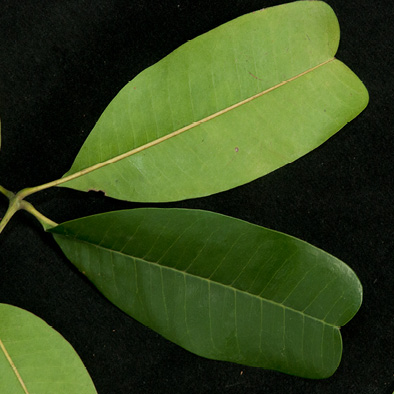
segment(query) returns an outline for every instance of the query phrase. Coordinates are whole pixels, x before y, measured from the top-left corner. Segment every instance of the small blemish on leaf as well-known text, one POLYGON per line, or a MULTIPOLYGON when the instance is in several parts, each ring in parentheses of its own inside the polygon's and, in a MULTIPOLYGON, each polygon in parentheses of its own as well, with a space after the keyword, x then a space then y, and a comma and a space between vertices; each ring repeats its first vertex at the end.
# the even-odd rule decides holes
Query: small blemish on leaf
POLYGON ((87 190, 89 191, 87 192, 94 192, 102 194, 105 196, 107 195, 105 191, 93 188, 91 188, 87 190))
POLYGON ((239 152, 239 148, 237 147, 235 147, 235 152, 238 153, 239 152))
POLYGON ((256 76, 250 72, 248 72, 252 77, 258 80, 261 80, 262 82, 262 79, 256 76))

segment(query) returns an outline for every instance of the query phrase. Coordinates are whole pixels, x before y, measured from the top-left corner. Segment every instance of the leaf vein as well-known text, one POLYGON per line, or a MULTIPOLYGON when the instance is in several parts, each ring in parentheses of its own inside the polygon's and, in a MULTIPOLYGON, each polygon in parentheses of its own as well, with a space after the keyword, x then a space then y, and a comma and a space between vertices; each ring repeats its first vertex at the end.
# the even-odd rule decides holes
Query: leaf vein
POLYGON ((29 393, 26 386, 13 361, 4 344, 0 338, 0 347, 4 354, 11 367, 19 382, 22 388, 26 394, 30 394, 29 393))
MULTIPOLYGON (((38 186, 34 189, 34 193, 44 189, 62 184, 99 169, 110 164, 112 164, 127 158, 170 139, 211 120, 250 102, 258 98, 311 72, 337 59, 333 57, 308 69, 263 91, 240 101, 202 119, 194 122, 179 129, 142 145, 124 153, 111 158, 105 161, 97 163, 67 176, 51 182, 38 186)), ((25 198, 28 194, 27 192, 24 195, 25 198)))
POLYGON ((260 295, 253 294, 241 289, 232 287, 231 285, 226 285, 222 283, 211 280, 204 277, 194 275, 184 270, 179 270, 169 266, 164 266, 156 262, 152 261, 144 260, 138 257, 123 253, 119 251, 109 249, 101 245, 94 244, 90 242, 85 241, 61 234, 57 235, 63 238, 71 239, 75 242, 85 244, 91 247, 102 249, 107 252, 120 254, 127 258, 138 260, 144 262, 151 268, 155 267, 154 266, 163 268, 178 273, 192 277, 197 278, 202 281, 211 282, 223 287, 246 295, 253 298, 257 298, 261 302, 266 302, 266 303, 284 308, 307 317, 320 323, 337 328, 339 327, 332 323, 327 322, 321 319, 314 316, 308 314, 304 312, 293 308, 287 305, 283 305, 277 301, 265 298, 260 295))

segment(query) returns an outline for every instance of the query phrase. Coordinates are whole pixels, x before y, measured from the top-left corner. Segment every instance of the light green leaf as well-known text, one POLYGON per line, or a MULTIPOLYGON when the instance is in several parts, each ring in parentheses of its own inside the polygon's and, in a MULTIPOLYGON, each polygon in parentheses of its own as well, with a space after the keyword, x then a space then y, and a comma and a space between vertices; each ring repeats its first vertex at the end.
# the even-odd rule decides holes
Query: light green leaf
POLYGON ((25 394, 97 394, 89 375, 79 357, 69 343, 57 332, 50 327, 41 319, 31 313, 19 308, 5 304, 0 304, 0 393, 25 394))
POLYGON ((203 196, 226 190, 253 180, 297 159, 320 145, 344 126, 364 109, 368 101, 368 93, 358 78, 342 63, 334 58, 339 41, 339 27, 335 14, 326 3, 318 1, 298 1, 248 14, 221 26, 187 43, 153 66, 145 70, 124 87, 104 112, 80 151, 66 177, 87 169, 86 173, 61 185, 80 190, 103 190, 108 196, 133 201, 170 201, 203 196))
POLYGON ((113 212, 88 217, 64 223, 50 230, 66 255, 97 287, 104 295, 122 310, 177 344, 201 356, 271 369, 310 378, 325 378, 334 373, 340 361, 342 348, 340 328, 354 316, 362 302, 362 289, 359 280, 349 267, 334 257, 298 239, 236 219, 209 212, 193 210, 148 208, 113 212))

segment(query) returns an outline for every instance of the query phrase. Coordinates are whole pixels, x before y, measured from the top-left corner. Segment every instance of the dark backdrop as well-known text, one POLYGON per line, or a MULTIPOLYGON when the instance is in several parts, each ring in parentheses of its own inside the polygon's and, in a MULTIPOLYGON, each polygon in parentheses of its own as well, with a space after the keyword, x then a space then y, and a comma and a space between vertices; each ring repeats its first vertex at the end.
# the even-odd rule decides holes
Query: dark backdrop
MULTIPOLYGON (((176 203, 170 206, 201 208, 226 214, 299 237, 335 255, 353 268, 364 286, 364 303, 356 317, 342 329, 344 344, 343 359, 337 372, 327 380, 313 381, 264 370, 200 358, 169 342, 116 309, 67 261, 49 234, 45 234, 32 216, 21 212, 17 214, 0 237, 0 301, 27 309, 42 318, 62 334, 78 352, 91 375, 100 394, 153 393, 369 393, 390 394, 394 391, 393 302, 393 160, 393 24, 394 10, 392 2, 361 0, 327 0, 338 16, 341 27, 341 43, 337 57, 348 65, 364 82, 370 92, 370 104, 363 113, 322 146, 295 162, 265 177, 233 190, 205 198, 176 203)), ((272 0, 228 0, 224 1, 78 0, 0 1, 0 113, 2 120, 2 149, 0 155, 0 184, 14 191, 58 178, 68 170, 80 147, 106 105, 132 77, 190 39, 247 12, 278 4, 272 0)), ((138 206, 105 198, 95 192, 86 194, 66 189, 51 189, 32 196, 30 200, 38 209, 57 222, 104 211, 138 206)), ((0 196, 0 216, 6 211, 6 200, 0 196)))

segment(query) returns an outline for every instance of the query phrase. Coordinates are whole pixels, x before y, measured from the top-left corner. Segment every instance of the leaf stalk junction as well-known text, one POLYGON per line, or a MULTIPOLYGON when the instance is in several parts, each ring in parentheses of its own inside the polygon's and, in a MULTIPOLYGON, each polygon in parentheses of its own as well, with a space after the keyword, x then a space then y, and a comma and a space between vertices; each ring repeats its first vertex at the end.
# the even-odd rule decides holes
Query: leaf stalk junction
POLYGON ((24 210, 32 214, 41 224, 45 231, 57 225, 58 224, 46 217, 34 208, 32 204, 24 200, 25 195, 23 190, 16 194, 0 186, 0 193, 7 197, 9 201, 8 208, 4 216, 0 222, 0 234, 16 212, 20 210, 24 210))

